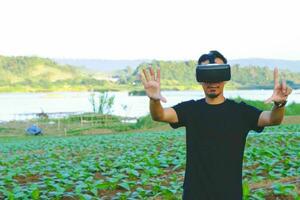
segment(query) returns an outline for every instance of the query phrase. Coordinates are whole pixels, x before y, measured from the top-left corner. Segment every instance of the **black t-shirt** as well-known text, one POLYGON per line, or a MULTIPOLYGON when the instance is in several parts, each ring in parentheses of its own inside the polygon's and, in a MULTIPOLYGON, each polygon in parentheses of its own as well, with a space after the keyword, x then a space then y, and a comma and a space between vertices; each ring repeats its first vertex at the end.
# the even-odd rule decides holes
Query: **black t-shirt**
POLYGON ((173 106, 178 116, 178 123, 170 123, 171 127, 176 128, 186 126, 186 143, 187 147, 186 156, 186 168, 183 189, 184 187, 183 199, 194 200, 238 200, 242 199, 242 165, 245 142, 249 131, 253 130, 260 133, 265 127, 257 127, 258 119, 262 111, 243 102, 238 103, 232 100, 226 99, 223 103, 215 105, 207 104, 204 98, 196 101, 192 100, 183 102, 173 106))

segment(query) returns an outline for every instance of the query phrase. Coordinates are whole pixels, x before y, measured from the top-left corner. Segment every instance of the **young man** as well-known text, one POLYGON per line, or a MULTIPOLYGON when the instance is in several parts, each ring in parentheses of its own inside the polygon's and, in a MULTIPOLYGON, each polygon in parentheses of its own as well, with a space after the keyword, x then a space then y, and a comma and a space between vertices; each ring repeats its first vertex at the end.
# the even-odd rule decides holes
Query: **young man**
MULTIPOLYGON (((153 120, 157 121, 170 123, 172 128, 186 127, 186 143, 187 147, 186 160, 186 168, 183 189, 184 187, 183 199, 194 200, 241 200, 243 195, 242 190, 242 164, 245 142, 249 131, 253 130, 261 133, 265 126, 279 125, 282 122, 284 114, 284 106, 288 96, 292 90, 283 79, 280 85, 278 78, 278 69, 274 68, 274 90, 272 95, 265 103, 275 102, 271 111, 263 111, 258 109, 243 102, 239 103, 225 98, 223 94, 223 89, 226 82, 221 82, 209 83, 201 82, 205 95, 204 99, 186 101, 169 108, 163 108, 160 101, 167 102, 160 92, 160 71, 158 68, 156 76, 151 66, 148 73, 144 68, 143 70, 144 78, 141 73, 140 76, 146 93, 150 99, 150 112, 153 120)), ((212 60, 218 64, 223 64, 228 62, 223 55, 216 51, 211 51, 210 54, 204 54, 199 59, 198 64, 208 64, 212 60), (208 56, 214 56, 213 60, 208 56)))

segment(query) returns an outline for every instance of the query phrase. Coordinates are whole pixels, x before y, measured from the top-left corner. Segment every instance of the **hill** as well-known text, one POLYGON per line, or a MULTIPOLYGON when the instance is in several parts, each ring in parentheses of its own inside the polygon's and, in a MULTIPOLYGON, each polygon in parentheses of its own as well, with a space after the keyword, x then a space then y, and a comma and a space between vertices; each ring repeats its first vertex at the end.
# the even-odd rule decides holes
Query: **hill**
MULTIPOLYGON (((82 91, 93 90, 104 91, 108 90, 112 91, 127 90, 139 90, 141 85, 137 79, 137 75, 141 68, 148 67, 149 63, 155 68, 161 67, 162 89, 178 90, 193 89, 198 89, 199 85, 195 79, 195 73, 196 61, 160 61, 154 60, 150 62, 144 62, 140 64, 135 68, 128 66, 123 69, 114 71, 114 77, 108 76, 107 73, 101 73, 89 70, 82 67, 77 67, 65 64, 59 64, 55 61, 47 58, 33 57, 12 57, 0 56, 0 92, 27 92, 50 91, 82 91)), ((237 89, 265 89, 273 87, 273 70, 267 67, 249 66, 242 67, 239 65, 232 65, 232 80, 227 83, 226 88, 237 89)), ((292 72, 288 70, 280 70, 281 75, 284 74, 288 84, 294 88, 300 88, 300 73, 292 72)))
POLYGON ((119 70, 125 69, 127 67, 135 68, 140 64, 147 61, 148 60, 114 60, 94 59, 54 59, 57 63, 62 64, 68 64, 74 66, 78 66, 86 68, 86 69, 98 72, 102 72, 109 73, 119 70))
POLYGON ((100 81, 95 79, 91 73, 81 68, 68 65, 64 65, 58 64, 54 61, 50 59, 37 57, 24 57, 20 56, 16 57, 12 57, 0 56, 0 91, 5 92, 15 92, 20 91, 24 92, 47 91, 60 91, 87 90, 91 88, 99 87, 99 85, 108 83, 108 81, 100 81))
POLYGON ((49 82, 53 82, 73 79, 86 77, 87 73, 80 69, 69 65, 60 65, 49 59, 36 57, 8 57, 0 56, 0 66, 1 84, 14 84, 28 82, 38 82, 42 81, 49 82))
MULTIPOLYGON (((151 60, 142 59, 132 60, 120 60, 98 59, 52 59, 60 64, 64 64, 83 67, 89 70, 100 72, 110 73, 118 70, 122 70, 126 68, 126 67, 130 67, 134 69, 144 62, 151 62, 151 60)), ((254 58, 249 58, 245 59, 235 59, 229 60, 229 63, 233 65, 238 65, 242 67, 247 66, 258 66, 263 67, 267 66, 271 68, 277 66, 281 69, 287 69, 293 72, 300 72, 300 60, 296 61, 279 59, 274 59, 254 58)), ((180 60, 174 60, 170 62, 184 62, 186 61, 180 60)))

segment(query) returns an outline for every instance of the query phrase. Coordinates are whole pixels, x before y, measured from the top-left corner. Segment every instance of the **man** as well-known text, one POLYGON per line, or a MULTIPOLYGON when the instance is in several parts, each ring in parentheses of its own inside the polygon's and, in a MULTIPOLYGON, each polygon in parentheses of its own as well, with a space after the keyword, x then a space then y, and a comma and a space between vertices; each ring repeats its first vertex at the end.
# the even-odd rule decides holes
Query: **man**
MULTIPOLYGON (((284 114, 284 106, 288 96, 292 90, 283 79, 280 85, 278 78, 278 69, 274 68, 274 90, 272 95, 265 103, 275 102, 271 111, 263 111, 258 109, 243 102, 238 103, 232 100, 226 99, 223 94, 223 89, 226 82, 201 82, 205 94, 205 98, 198 100, 193 100, 182 102, 170 108, 163 108, 160 101, 167 102, 160 92, 160 69, 157 69, 157 75, 150 66, 149 70, 150 74, 143 68, 144 78, 141 73, 140 76, 146 93, 150 99, 150 112, 153 120, 168 123, 174 128, 182 127, 186 127, 186 143, 187 147, 186 160, 186 168, 183 189, 184 187, 183 199, 204 200, 238 200, 242 199, 242 164, 245 142, 249 131, 253 130, 261 133, 265 126, 269 126, 278 125, 282 122, 284 114)), ((203 55, 198 59, 198 64, 206 64, 210 63, 223 64, 227 63, 226 58, 217 51, 212 51, 208 54, 203 55)))

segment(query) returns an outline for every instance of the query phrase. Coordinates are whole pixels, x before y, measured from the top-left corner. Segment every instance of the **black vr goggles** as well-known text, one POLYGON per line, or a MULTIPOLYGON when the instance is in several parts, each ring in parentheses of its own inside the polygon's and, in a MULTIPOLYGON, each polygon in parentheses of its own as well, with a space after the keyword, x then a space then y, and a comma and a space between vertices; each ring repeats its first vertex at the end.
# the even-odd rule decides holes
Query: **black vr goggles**
POLYGON ((204 64, 202 65, 197 65, 196 72, 196 77, 198 82, 218 82, 227 81, 231 79, 231 75, 230 66, 229 64, 204 64))
POLYGON ((230 65, 228 64, 226 64, 227 62, 225 59, 225 64, 217 64, 215 62, 215 56, 211 53, 210 53, 202 56, 201 57, 198 62, 198 63, 196 70, 196 78, 198 82, 218 82, 227 81, 231 79, 231 74, 230 65), (209 60, 210 64, 198 64, 200 63, 205 61, 208 60, 209 60))

